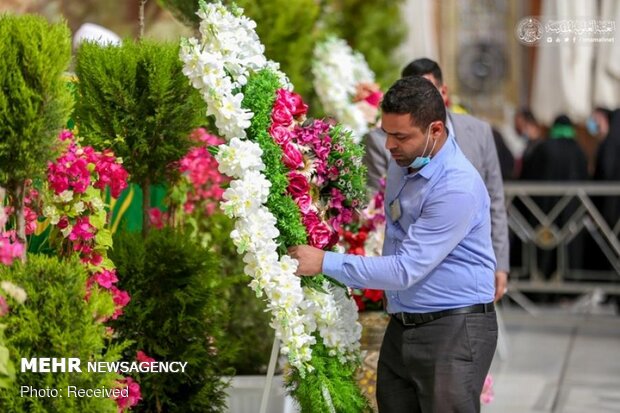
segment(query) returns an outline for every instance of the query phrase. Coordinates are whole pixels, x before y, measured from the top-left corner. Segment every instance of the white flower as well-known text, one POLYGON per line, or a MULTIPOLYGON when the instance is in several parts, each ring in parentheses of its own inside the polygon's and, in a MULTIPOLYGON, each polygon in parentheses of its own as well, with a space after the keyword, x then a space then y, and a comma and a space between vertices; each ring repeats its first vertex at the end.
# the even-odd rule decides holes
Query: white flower
POLYGON ((234 178, 241 178, 246 171, 262 171, 265 166, 261 157, 263 153, 259 145, 250 141, 243 141, 238 138, 232 138, 228 145, 220 145, 219 150, 215 158, 219 164, 218 169, 220 172, 234 178))
MULTIPOLYGON (((48 218, 50 219, 50 224, 55 225, 59 222, 60 218, 60 212, 55 206, 51 205, 48 205, 43 208, 43 215, 48 218)), ((2 209, 1 206, 0 209, 2 209)))
POLYGON ((72 233, 73 226, 71 225, 69 225, 63 229, 60 230, 60 231, 65 239, 66 238, 70 235, 71 231, 72 233))
POLYGON ((27 295, 24 289, 8 281, 1 281, 0 286, 6 293, 8 295, 15 299, 18 303, 22 304, 27 300, 27 295))
POLYGON ((368 130, 368 123, 362 110, 352 100, 356 93, 356 86, 362 83, 374 83, 374 75, 361 53, 353 51, 345 40, 330 36, 325 42, 317 44, 314 50, 312 69, 314 87, 326 113, 334 117, 346 127, 352 131, 354 140, 358 143, 368 130))
POLYGON ((73 212, 78 215, 82 213, 86 208, 84 203, 85 202, 79 201, 75 203, 72 208, 73 212))
POLYGON ((59 203, 66 203, 70 202, 73 198, 73 191, 69 190, 66 190, 55 196, 53 197, 54 202, 59 203))
POLYGON ((260 172, 254 171, 250 171, 241 179, 232 181, 229 188, 225 190, 222 197, 225 201, 220 205, 224 212, 230 217, 245 217, 257 211, 261 205, 267 201, 271 184, 260 172))
POLYGON ((102 199, 98 197, 93 197, 90 202, 91 206, 93 207, 95 211, 99 211, 103 209, 104 209, 105 205, 102 199))

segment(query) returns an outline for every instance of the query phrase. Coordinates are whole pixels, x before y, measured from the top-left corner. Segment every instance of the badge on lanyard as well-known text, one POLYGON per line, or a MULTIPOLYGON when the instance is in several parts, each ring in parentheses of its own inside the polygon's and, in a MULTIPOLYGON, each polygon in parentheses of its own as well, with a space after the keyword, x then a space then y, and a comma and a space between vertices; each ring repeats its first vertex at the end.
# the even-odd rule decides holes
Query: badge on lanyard
POLYGON ((390 215, 393 222, 394 222, 398 221, 402 214, 401 209, 399 198, 396 198, 390 205, 390 215))

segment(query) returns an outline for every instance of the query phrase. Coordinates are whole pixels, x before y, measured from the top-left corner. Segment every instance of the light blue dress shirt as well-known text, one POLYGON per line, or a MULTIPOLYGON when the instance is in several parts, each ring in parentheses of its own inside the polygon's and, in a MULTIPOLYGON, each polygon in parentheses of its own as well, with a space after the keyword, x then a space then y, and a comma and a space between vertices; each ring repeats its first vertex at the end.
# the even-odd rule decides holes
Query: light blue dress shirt
POLYGON ((407 312, 415 313, 437 311, 494 301, 494 274, 496 263, 491 241, 490 200, 487 190, 478 172, 465 157, 451 134, 444 145, 428 164, 415 173, 408 173, 408 168, 399 167, 392 159, 389 164, 385 199, 386 211, 386 232, 382 257, 368 257, 326 252, 323 263, 323 273, 353 288, 368 288, 385 290, 388 301, 388 313, 407 312), (400 204, 400 218, 396 212, 395 204, 400 204))

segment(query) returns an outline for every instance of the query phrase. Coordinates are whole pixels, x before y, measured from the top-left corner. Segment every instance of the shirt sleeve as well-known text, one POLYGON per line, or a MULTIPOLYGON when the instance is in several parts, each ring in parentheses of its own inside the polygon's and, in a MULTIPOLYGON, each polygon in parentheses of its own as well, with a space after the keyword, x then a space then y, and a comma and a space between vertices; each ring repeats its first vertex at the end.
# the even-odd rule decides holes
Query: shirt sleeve
POLYGON ((365 257, 356 255, 327 252, 324 257, 322 269, 323 273, 353 288, 367 288, 389 290, 405 290, 429 275, 469 233, 478 207, 473 193, 461 191, 450 191, 428 199, 421 215, 415 223, 410 226, 400 248, 395 255, 378 257, 365 257))

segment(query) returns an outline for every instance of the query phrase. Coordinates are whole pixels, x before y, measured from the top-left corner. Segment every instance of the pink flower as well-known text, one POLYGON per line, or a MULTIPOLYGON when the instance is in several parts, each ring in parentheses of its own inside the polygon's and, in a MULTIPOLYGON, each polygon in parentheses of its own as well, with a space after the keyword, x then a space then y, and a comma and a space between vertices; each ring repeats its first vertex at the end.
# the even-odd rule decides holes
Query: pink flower
POLYGON ((11 265, 16 258, 20 258, 24 255, 25 251, 24 245, 17 241, 16 235, 14 231, 7 231, 9 232, 0 233, 0 263, 7 265, 11 265))
POLYGON ((303 101, 300 95, 296 93, 289 91, 285 89, 279 89, 276 93, 276 102, 281 103, 287 108, 294 117, 298 117, 307 113, 308 107, 303 101))
POLYGON ((140 362, 140 366, 142 363, 146 363, 149 364, 157 361, 153 358, 148 356, 141 350, 137 352, 136 359, 140 362))
POLYGON ((24 211, 26 226, 25 230, 26 234, 26 235, 30 235, 34 233, 36 229, 37 225, 38 217, 37 213, 35 211, 28 207, 24 207, 24 211))
POLYGON ((284 126, 288 126, 292 124, 294 119, 293 120, 293 115, 287 107, 280 101, 276 100, 273 108, 272 115, 271 114, 273 123, 284 126))
MULTIPOLYGON (((77 218, 76 223, 72 229, 71 233, 69 234, 69 238, 71 241, 82 240, 88 240, 93 238, 96 231, 96 228, 91 225, 89 221, 89 216, 77 218)), ((59 224, 60 227, 60 221, 59 224)))
POLYGON ((123 314, 123 308, 130 302, 131 298, 127 292, 119 289, 115 286, 111 286, 110 291, 113 296, 113 300, 116 306, 112 319, 116 319, 123 314))
POLYGON ((289 169, 294 170, 298 169, 303 168, 304 164, 304 160, 302 154, 296 145, 289 141, 284 143, 282 147, 283 151, 282 161, 289 169))
POLYGON ((294 172, 290 172, 288 175, 289 183, 287 189, 288 191, 294 199, 306 194, 310 191, 310 186, 308 181, 306 177, 300 173, 294 172))
POLYGON ((330 207, 335 209, 340 210, 344 207, 342 203, 345 199, 344 195, 342 193, 339 189, 336 188, 332 188, 331 191, 330 207))
POLYGON ((203 128, 197 128, 192 131, 190 135, 190 139, 196 142, 200 142, 208 145, 212 145, 216 146, 224 143, 224 140, 214 135, 210 134, 203 128))
POLYGON ((127 388, 128 392, 128 396, 126 397, 118 396, 115 400, 117 404, 118 413, 125 411, 138 404, 139 400, 142 400, 140 387, 138 383, 134 381, 131 377, 126 377, 117 381, 121 389, 127 388))
POLYGON ((114 283, 116 283, 118 280, 115 270, 109 270, 105 269, 98 272, 93 275, 93 279, 101 286, 106 289, 110 289, 114 283))
POLYGON ((69 130, 65 129, 61 131, 59 135, 59 140, 63 141, 67 140, 72 141, 74 137, 73 133, 69 130))
POLYGON ((118 198, 120 194, 128 185, 127 181, 128 177, 128 173, 121 164, 117 163, 116 158, 113 152, 109 150, 105 150, 100 154, 96 155, 93 160, 95 164, 95 171, 98 175, 98 179, 93 186, 99 189, 105 189, 106 185, 110 187, 110 193, 113 198, 118 198))
POLYGON ((488 404, 492 402, 494 398, 494 394, 493 385, 494 382, 492 377, 489 373, 485 379, 485 380, 481 394, 480 399, 483 404, 488 404))
POLYGON ((317 213, 313 211, 309 213, 302 216, 302 221, 304 225, 307 229, 311 228, 321 223, 321 221, 317 213))
POLYGON ((299 207, 302 214, 306 214, 309 213, 312 207, 312 200, 311 196, 307 193, 306 193, 294 198, 295 203, 299 206, 299 207))
POLYGON ((269 130, 270 137, 271 135, 274 141, 280 145, 282 145, 286 142, 290 141, 293 136, 294 136, 291 130, 288 128, 279 124, 273 123, 269 130))
MULTIPOLYGON (((333 234, 336 234, 325 223, 321 223, 308 229, 308 241, 309 245, 313 246, 320 249, 323 249, 329 246, 332 241, 333 234)), ((337 240, 337 233, 336 235, 336 242, 337 240)))
POLYGON ((164 227, 164 214, 159 208, 153 207, 155 208, 152 208, 148 211, 150 223, 154 228, 161 229, 164 227))
POLYGON ((365 97, 364 99, 367 103, 376 108, 380 106, 379 105, 383 97, 383 93, 379 90, 378 90, 365 97))

